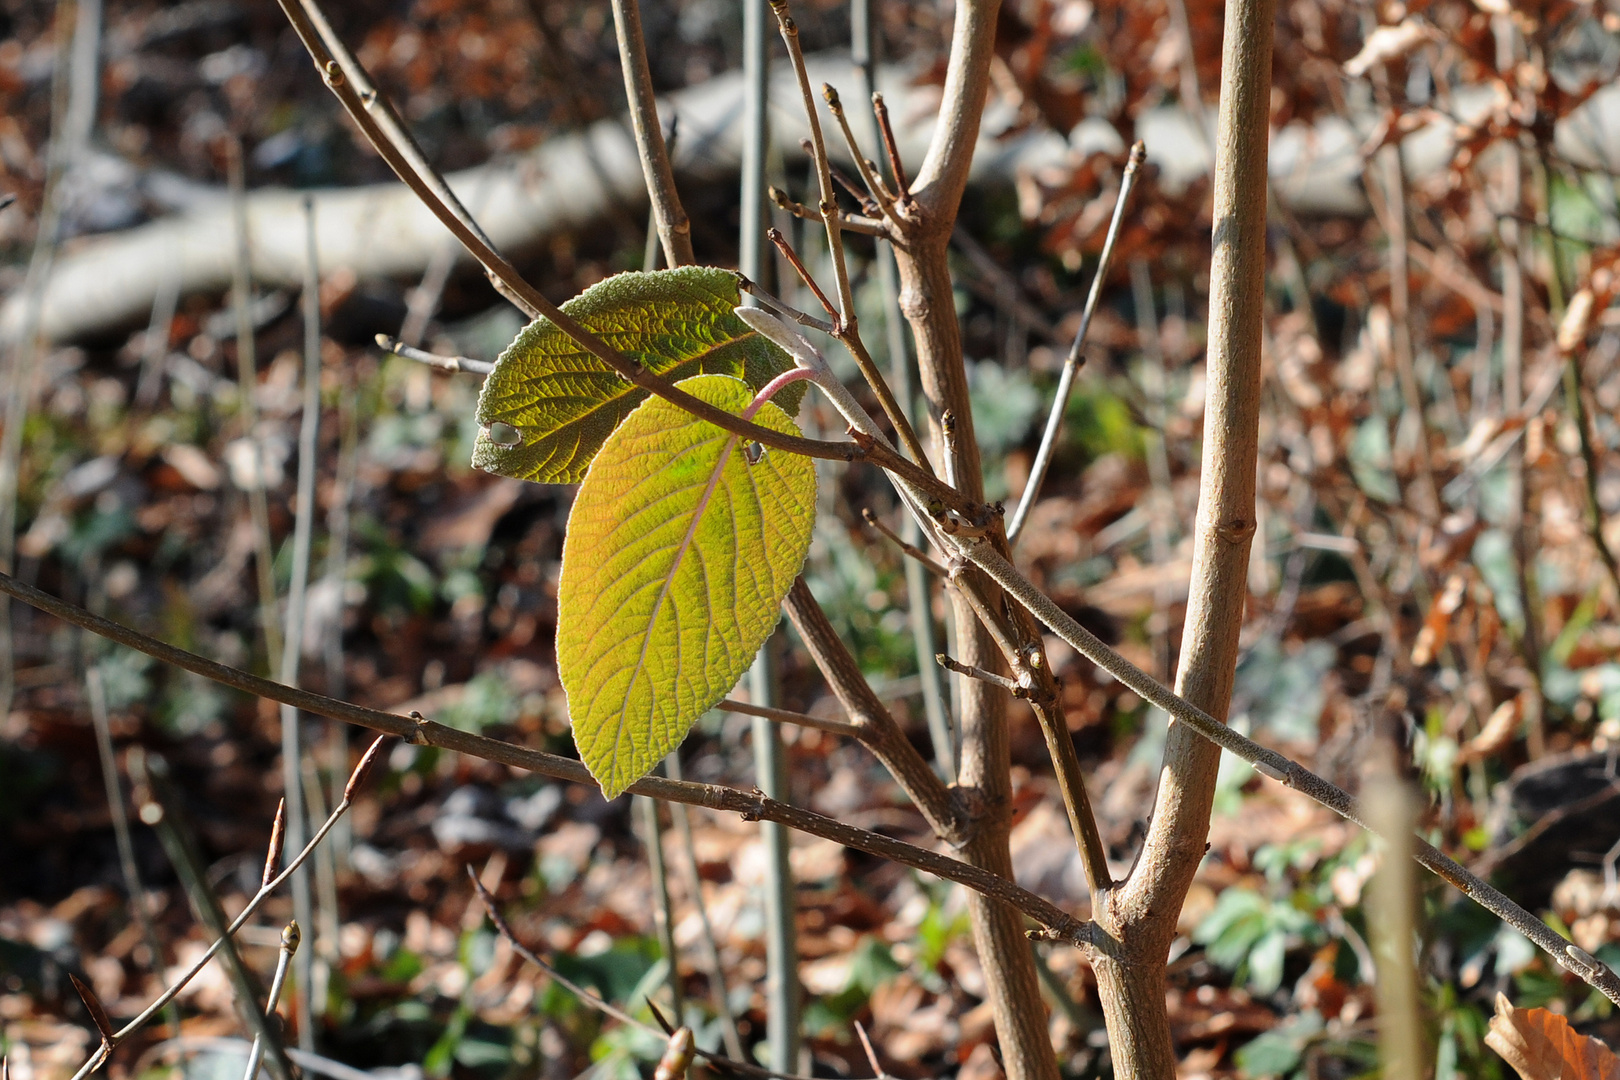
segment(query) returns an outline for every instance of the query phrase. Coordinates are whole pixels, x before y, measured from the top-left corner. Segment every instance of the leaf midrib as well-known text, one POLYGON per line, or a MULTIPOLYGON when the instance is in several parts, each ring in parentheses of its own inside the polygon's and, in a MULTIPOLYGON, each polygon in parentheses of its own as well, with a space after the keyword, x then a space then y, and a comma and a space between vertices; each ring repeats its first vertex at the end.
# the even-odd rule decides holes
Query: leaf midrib
MULTIPOLYGON (((693 510, 691 520, 662 583, 659 594, 648 617, 636 664, 626 685, 621 701, 613 755, 616 763, 628 726, 625 721, 633 689, 645 668, 645 662, 656 627, 656 621, 687 553, 690 549, 699 524, 719 484, 739 437, 733 434, 726 439, 702 495, 693 510)), ((674 645, 678 651, 680 646, 678 634, 674 645)))

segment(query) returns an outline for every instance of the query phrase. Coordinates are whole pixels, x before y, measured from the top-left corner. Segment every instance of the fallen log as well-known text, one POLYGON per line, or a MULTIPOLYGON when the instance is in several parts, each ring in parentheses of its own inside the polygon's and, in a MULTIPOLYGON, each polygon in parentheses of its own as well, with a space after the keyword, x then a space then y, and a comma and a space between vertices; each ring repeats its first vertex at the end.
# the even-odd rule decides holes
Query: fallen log
MULTIPOLYGON (((228 201, 222 192, 195 195, 193 208, 122 232, 82 237, 65 246, 45 287, 39 325, 47 340, 64 341, 143 323, 161 287, 178 285, 181 293, 224 290, 231 279, 233 238, 228 201)), ((447 179, 499 248, 519 252, 556 232, 590 224, 614 206, 644 206, 646 196, 632 138, 620 120, 603 120, 579 132, 559 135, 524 155, 452 174, 447 179)), ((345 267, 359 276, 415 278, 449 235, 402 183, 393 183, 313 191, 323 274, 345 267)), ((1361 124, 1329 116, 1313 126, 1293 125, 1273 134, 1271 173, 1279 200, 1299 215, 1365 215, 1360 146, 1376 120, 1369 114, 1361 124)), ((741 158, 742 94, 740 74, 728 73, 671 95, 662 105, 664 117, 679 117, 676 168, 687 177, 716 177, 736 171, 741 158)), ((977 180, 1013 178, 1018 172, 1060 162, 1074 150, 1124 152, 1124 142, 1106 119, 1090 118, 1065 137, 1053 131, 1033 129, 1002 140, 1016 113, 1011 104, 993 99, 986 111, 973 171, 977 180)), ((253 276, 263 285, 295 288, 303 280, 303 191, 260 188, 248 200, 253 276)), ((1557 147, 1577 166, 1620 172, 1620 86, 1610 86, 1558 126, 1557 147)), ((1137 117, 1137 130, 1170 187, 1189 181, 1208 170, 1208 152, 1192 121, 1176 108, 1160 108, 1137 117)), ((878 74, 906 158, 919 163, 933 129, 940 88, 915 84, 910 69, 894 64, 878 74)), ((1405 139, 1402 152, 1408 174, 1419 178, 1444 166, 1453 152, 1450 123, 1438 120, 1405 139)), ((807 130, 790 71, 778 69, 771 96, 774 137, 791 159, 807 130)), ((812 79, 850 86, 856 82, 847 54, 826 53, 809 58, 812 79)), ((0 308, 0 343, 13 340, 24 320, 20 290, 0 308)), ((1489 94, 1457 95, 1464 122, 1484 110, 1489 94)))

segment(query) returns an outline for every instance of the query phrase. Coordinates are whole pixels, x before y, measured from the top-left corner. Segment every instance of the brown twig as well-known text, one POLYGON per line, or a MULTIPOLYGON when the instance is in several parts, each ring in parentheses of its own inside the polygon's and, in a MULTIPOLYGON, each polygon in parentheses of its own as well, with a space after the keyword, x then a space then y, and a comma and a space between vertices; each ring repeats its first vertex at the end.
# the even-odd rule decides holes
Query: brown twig
POLYGON ((641 22, 638 0, 612 0, 615 28, 634 134, 666 261, 671 268, 695 263, 690 232, 690 224, 679 198, 657 110, 641 22))
POLYGON ((877 515, 869 508, 863 508, 862 512, 863 520, 900 548, 903 553, 918 562, 943 580, 949 580, 949 571, 931 555, 907 541, 892 529, 877 515))
POLYGON ((809 315, 793 307, 762 288, 759 284, 743 274, 737 273, 739 290, 759 300, 762 306, 805 327, 818 330, 831 336, 834 331, 832 324, 809 315))
MULTIPOLYGON (((570 979, 522 943, 500 910, 496 901, 469 864, 466 869, 481 903, 498 933, 505 938, 517 955, 540 970, 586 1005, 638 1031, 653 1035, 669 1035, 668 1024, 650 998, 645 1002, 667 1029, 663 1032, 615 1006, 597 994, 570 979)), ((765 1080, 810 1080, 805 1077, 772 1071, 753 1064, 696 1047, 695 1053, 721 1070, 765 1080)))
POLYGON ((838 309, 822 290, 790 242, 780 230, 773 227, 767 230, 766 235, 793 268, 803 283, 813 294, 831 318, 832 334, 837 335, 839 331, 839 321, 841 317, 838 309))
POLYGON ((938 665, 952 672, 983 681, 1004 690, 1016 699, 1027 699, 1030 695, 1029 690, 1014 680, 1000 674, 954 660, 947 653, 935 653, 935 660, 938 665))
MULTIPOLYGON (((822 218, 819 212, 793 199, 780 189, 772 186, 767 191, 775 206, 800 219, 820 223, 822 218)), ((887 231, 882 222, 873 218, 839 211, 838 215, 841 225, 850 231, 878 237, 887 237, 887 231)))
POLYGON ((755 704, 726 697, 715 708, 735 713, 818 730, 828 733, 860 740, 864 734, 859 725, 840 719, 821 717, 789 710, 755 704))
POLYGON ((895 186, 894 194, 897 204, 909 213, 916 207, 901 158, 887 107, 881 93, 874 92, 871 96, 871 104, 895 186))
POLYGON ((830 112, 835 118, 859 173, 869 200, 873 207, 892 220, 897 227, 905 227, 894 211, 894 199, 876 174, 871 162, 866 159, 851 127, 837 91, 829 84, 823 83, 822 91, 830 112))
MULTIPOLYGON (((386 736, 379 736, 372 743, 350 775, 342 799, 308 843, 280 873, 262 885, 224 932, 228 935, 236 934, 263 903, 316 849, 351 806, 353 797, 363 783, 386 741, 386 736)), ((159 1011, 166 1008, 223 947, 224 939, 217 937, 207 950, 160 995, 125 1026, 114 1033, 111 1046, 98 1051, 74 1075, 73 1080, 82 1080, 104 1063, 111 1050, 143 1027, 159 1011)), ((98 621, 136 638, 144 636, 31 589, 36 598, 52 601, 52 606, 39 608, 102 636, 110 636, 86 623, 98 621), (67 614, 60 613, 57 608, 67 609, 67 614)), ((205 665, 223 666, 147 638, 146 643, 168 653, 179 653, 205 665)), ((0 574, 0 590, 16 584, 12 579, 0 574)), ((20 591, 8 594, 32 604, 34 600, 20 591)), ((278 685, 240 672, 247 679, 273 686, 278 685)), ((132 644, 134 648, 160 659, 165 657, 132 644)), ((131 644, 118 637, 110 637, 117 642, 131 644)))

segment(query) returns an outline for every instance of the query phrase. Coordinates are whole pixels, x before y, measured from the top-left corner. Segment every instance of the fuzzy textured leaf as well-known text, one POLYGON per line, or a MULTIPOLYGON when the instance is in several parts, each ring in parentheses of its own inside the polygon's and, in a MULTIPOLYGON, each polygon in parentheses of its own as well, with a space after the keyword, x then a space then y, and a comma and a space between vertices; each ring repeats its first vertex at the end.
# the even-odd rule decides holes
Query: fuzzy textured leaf
POLYGON ((1620 1080, 1620 1058, 1602 1041, 1576 1032, 1565 1017, 1545 1009, 1517 1009, 1503 994, 1497 994, 1496 1012, 1484 1041, 1515 1069, 1523 1080, 1620 1080))
MULTIPOLYGON (((656 397, 643 403, 607 438, 578 491, 566 533, 559 590, 557 663, 580 756, 609 798, 619 794, 677 746, 697 719, 726 695, 747 669, 779 618, 779 607, 808 553, 814 519, 816 476, 809 458, 752 446, 656 397)), ((740 415, 754 398, 749 385, 728 376, 698 376, 679 383, 686 392, 740 415)), ((787 413, 768 402, 752 417, 756 423, 786 433, 798 432, 787 413)))
MULTIPOLYGON (((505 476, 547 483, 578 483, 608 435, 648 394, 634 387, 542 317, 523 329, 498 359, 480 394, 476 415, 480 427, 473 453, 474 466, 505 476)), ((665 271, 624 273, 598 283, 563 305, 563 310, 627 356, 672 382, 706 373, 738 377, 757 391, 793 364, 785 353, 742 322, 732 311, 740 300, 736 278, 730 271, 704 267, 685 267, 665 271)), ((805 387, 792 384, 775 400, 791 414, 796 412, 805 387)))

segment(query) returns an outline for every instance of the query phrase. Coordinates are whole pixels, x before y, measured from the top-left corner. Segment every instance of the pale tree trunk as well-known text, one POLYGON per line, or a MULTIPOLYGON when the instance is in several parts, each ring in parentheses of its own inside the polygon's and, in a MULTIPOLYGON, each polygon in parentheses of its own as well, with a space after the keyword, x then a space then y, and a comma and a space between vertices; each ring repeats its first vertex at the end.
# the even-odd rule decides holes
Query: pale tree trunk
MULTIPOLYGON (((1233 0, 1226 8, 1215 174, 1206 412, 1193 569, 1176 690, 1186 700, 1219 718, 1230 705, 1244 607, 1250 544, 1256 526, 1255 493, 1265 260, 1266 170, 1274 0, 1233 0)), ((1166 959, 1185 895, 1204 853, 1220 752, 1215 745, 1178 723, 1170 726, 1156 802, 1144 847, 1128 879, 1094 904, 1094 917, 1109 937, 1095 965, 1116 1076, 1170 1080, 1176 1073, 1165 1003, 1166 959)))

